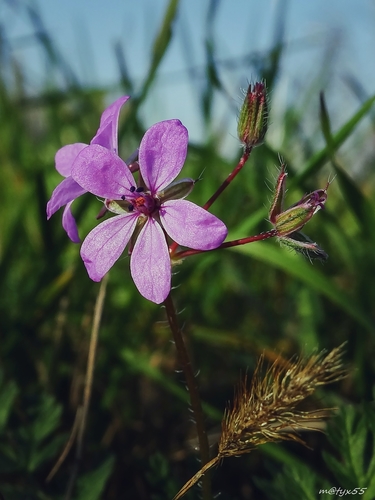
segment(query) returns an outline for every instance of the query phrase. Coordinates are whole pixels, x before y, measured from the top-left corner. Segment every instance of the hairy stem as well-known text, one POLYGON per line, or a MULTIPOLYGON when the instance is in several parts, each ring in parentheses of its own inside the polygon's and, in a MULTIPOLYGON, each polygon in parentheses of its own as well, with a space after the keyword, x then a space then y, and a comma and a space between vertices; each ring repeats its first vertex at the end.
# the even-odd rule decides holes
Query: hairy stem
MULTIPOLYGON (((177 351, 179 362, 184 372, 185 378, 189 393, 191 406, 193 413, 197 431, 202 467, 209 462, 209 445, 204 422, 204 417, 196 379, 180 328, 178 324, 176 312, 172 298, 170 293, 164 302, 166 310, 168 321, 172 332, 177 351)), ((207 473, 202 479, 203 500, 212 500, 211 484, 210 477, 207 473)))
POLYGON ((214 249, 210 250, 197 250, 191 249, 183 250, 174 254, 175 259, 183 258, 201 253, 204 253, 226 248, 243 245, 257 241, 260 241, 276 236, 278 232, 274 229, 271 230, 258 235, 250 236, 245 238, 229 241, 222 244, 218 247, 214 249))
POLYGON ((236 166, 226 179, 217 190, 206 203, 203 207, 204 209, 208 210, 220 195, 239 173, 247 161, 253 148, 249 147, 245 148, 244 152, 236 166))

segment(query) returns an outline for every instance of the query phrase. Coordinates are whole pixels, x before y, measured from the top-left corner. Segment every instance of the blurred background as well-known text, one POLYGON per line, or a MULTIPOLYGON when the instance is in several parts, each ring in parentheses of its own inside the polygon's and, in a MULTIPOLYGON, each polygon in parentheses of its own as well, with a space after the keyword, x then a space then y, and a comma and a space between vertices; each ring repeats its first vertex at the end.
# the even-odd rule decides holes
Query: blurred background
MULTIPOLYGON (((91 406, 87 424, 84 453, 73 492, 66 492, 75 467, 74 445, 52 480, 45 481, 69 439, 82 396, 94 306, 100 285, 90 281, 79 255, 79 246, 70 242, 62 228, 59 212, 47 223, 44 206, 61 178, 54 168, 54 153, 65 144, 90 141, 97 129, 102 111, 119 95, 132 95, 120 114, 119 154, 126 159, 138 145, 145 130, 157 121, 178 117, 189 130, 190 146, 184 176, 203 177, 189 198, 202 206, 235 166, 242 152, 235 129, 243 92, 249 82, 265 78, 270 96, 269 128, 264 145, 255 149, 245 169, 211 209, 229 226, 229 240, 268 231, 267 211, 281 156, 289 168, 287 204, 295 203, 305 193, 322 187, 334 176, 326 208, 315 216, 304 231, 330 255, 327 263, 312 263, 269 240, 185 260, 174 277, 174 295, 198 377, 214 451, 223 411, 242 372, 251 372, 261 352, 271 362, 279 352, 286 358, 324 348, 331 349, 346 341, 349 378, 320 392, 309 404, 311 408, 334 407, 341 409, 329 432, 303 435, 311 449, 293 443, 263 447, 242 459, 228 459, 213 476, 213 490, 226 499, 314 498, 323 486, 368 487, 367 498, 371 500, 370 481, 375 474, 373 413, 375 266, 374 86, 375 4, 367 0, 295 1, 212 0, 64 1, 0 0, 0 325, 0 491, 6 499, 170 499, 198 468, 194 432, 183 382, 162 308, 141 298, 130 279, 128 257, 121 258, 110 275, 100 333, 91 406), (328 115, 322 112, 319 96, 323 91, 328 115), (357 459, 348 464, 344 456, 352 453, 357 459)), ((101 202, 87 195, 76 201, 73 209, 82 239, 94 227, 101 202)), ((186 498, 197 498, 200 490, 196 489, 186 498)))

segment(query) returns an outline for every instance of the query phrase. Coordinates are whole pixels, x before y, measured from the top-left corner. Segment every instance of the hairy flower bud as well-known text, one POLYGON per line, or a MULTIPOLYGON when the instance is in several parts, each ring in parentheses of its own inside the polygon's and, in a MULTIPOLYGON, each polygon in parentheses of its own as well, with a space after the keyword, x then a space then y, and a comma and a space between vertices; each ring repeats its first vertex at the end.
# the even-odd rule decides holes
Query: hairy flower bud
POLYGON ((300 201, 293 205, 288 209, 276 216, 275 224, 274 224, 279 236, 286 236, 301 229, 312 217, 316 212, 323 208, 327 197, 326 189, 321 189, 304 196, 300 201))
POLYGON ((329 257, 319 246, 300 231, 304 226, 319 210, 323 208, 327 199, 327 190, 330 183, 328 182, 325 188, 314 191, 302 197, 303 198, 284 211, 283 207, 287 174, 285 170, 285 166, 283 163, 277 180, 269 213, 269 220, 273 225, 280 243, 308 256, 310 259, 315 258, 325 260, 329 257))
POLYGON ((268 108, 267 103, 267 94, 265 82, 258 82, 254 84, 250 84, 247 90, 243 104, 240 111, 238 122, 238 136, 248 149, 262 143, 266 133, 267 129, 268 108))

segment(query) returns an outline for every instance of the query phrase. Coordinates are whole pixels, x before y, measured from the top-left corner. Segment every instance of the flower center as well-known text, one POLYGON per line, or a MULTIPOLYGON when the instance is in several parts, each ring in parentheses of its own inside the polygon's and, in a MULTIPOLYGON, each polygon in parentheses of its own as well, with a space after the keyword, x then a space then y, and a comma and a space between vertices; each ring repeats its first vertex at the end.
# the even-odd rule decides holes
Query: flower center
POLYGON ((147 216, 151 216, 155 210, 157 210, 160 206, 160 202, 158 198, 152 196, 150 192, 145 192, 143 187, 137 187, 133 186, 129 189, 131 194, 126 196, 124 194, 121 198, 122 201, 117 202, 122 208, 126 209, 130 212, 135 211, 139 213, 147 216))

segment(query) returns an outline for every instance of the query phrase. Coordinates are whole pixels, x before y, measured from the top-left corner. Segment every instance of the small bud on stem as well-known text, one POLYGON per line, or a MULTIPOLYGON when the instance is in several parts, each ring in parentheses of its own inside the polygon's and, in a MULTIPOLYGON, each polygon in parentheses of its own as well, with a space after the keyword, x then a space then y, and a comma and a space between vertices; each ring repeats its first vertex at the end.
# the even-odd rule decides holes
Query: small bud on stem
POLYGON ((238 136, 241 141, 247 148, 251 148, 255 146, 260 145, 263 141, 267 130, 268 120, 268 111, 266 86, 264 82, 256 82, 254 85, 250 84, 247 90, 245 98, 239 114, 238 125, 238 136))

